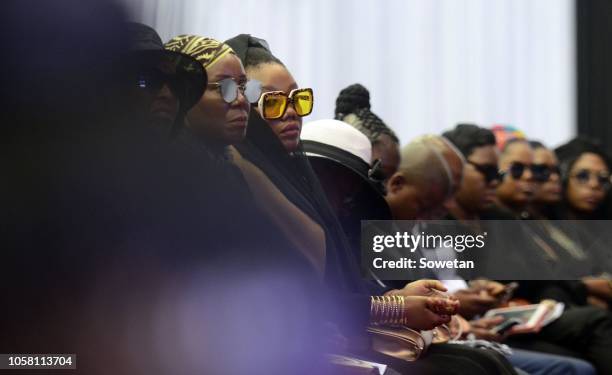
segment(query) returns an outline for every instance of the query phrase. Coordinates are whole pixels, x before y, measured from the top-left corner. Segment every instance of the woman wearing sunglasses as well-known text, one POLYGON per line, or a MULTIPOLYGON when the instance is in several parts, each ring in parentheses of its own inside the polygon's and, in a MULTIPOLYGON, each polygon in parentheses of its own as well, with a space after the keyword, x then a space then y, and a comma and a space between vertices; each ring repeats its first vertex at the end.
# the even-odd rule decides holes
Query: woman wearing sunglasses
POLYGON ((567 218, 582 219, 605 219, 603 212, 603 202, 610 190, 611 184, 610 172, 611 168, 610 158, 595 144, 582 138, 577 138, 556 149, 563 175, 565 214, 567 218))
POLYGON ((500 155, 499 162, 499 168, 501 172, 501 180, 496 190, 497 204, 501 210, 505 210, 513 216, 524 219, 529 217, 526 210, 529 203, 533 196, 535 186, 534 175, 532 166, 533 162, 533 150, 527 141, 523 139, 514 139, 505 143, 504 148, 500 155))
POLYGON ((214 153, 222 154, 228 145, 235 144, 243 140, 246 134, 247 121, 251 102, 255 102, 259 98, 261 91, 259 82, 247 79, 244 69, 240 60, 229 46, 214 39, 193 35, 181 35, 172 39, 164 45, 166 49, 183 53, 192 56, 203 65, 208 76, 208 84, 200 99, 188 113, 185 120, 186 127, 214 153))
POLYGON ((534 156, 532 170, 535 182, 535 186, 533 198, 529 206, 529 211, 535 219, 558 219, 560 215, 559 208, 562 196, 561 177, 558 160, 554 152, 538 141, 530 141, 533 151, 534 156))
MULTIPOLYGON (((285 66, 271 54, 265 41, 246 35, 241 35, 227 41, 242 59, 249 78, 261 81, 264 92, 255 109, 251 111, 246 141, 236 147, 241 155, 262 170, 284 196, 325 231, 325 280, 329 290, 321 293, 330 296, 336 309, 328 318, 348 337, 363 336, 366 326, 370 323, 367 314, 371 307, 362 303, 373 295, 383 295, 384 290, 363 280, 357 265, 356 259, 315 175, 302 149, 299 139, 301 128, 301 118, 312 111, 312 94, 310 90, 301 90, 285 66)), ((364 347, 358 352, 362 356, 389 364, 403 373, 480 373, 483 369, 469 359, 449 355, 440 356, 431 354, 426 358, 410 363, 370 351, 364 347)), ((413 294, 407 298, 411 305, 408 310, 416 320, 407 324, 412 327, 435 326, 449 317, 440 310, 432 316, 432 310, 422 303, 424 298, 437 301, 443 309, 456 309, 455 302, 413 294)), ((484 367, 489 365, 497 369, 496 364, 488 363, 484 367)), ((302 232, 302 228, 296 228, 296 232, 302 232)), ((417 285, 424 285, 424 281, 419 281, 417 285)))

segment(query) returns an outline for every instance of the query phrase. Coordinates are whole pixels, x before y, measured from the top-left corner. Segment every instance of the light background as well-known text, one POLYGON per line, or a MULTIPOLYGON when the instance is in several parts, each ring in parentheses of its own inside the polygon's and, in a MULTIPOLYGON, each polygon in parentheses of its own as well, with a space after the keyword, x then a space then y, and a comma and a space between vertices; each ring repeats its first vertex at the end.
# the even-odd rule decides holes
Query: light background
POLYGON ((134 20, 153 26, 165 41, 176 35, 190 33, 224 40, 241 33, 248 33, 268 40, 272 50, 288 67, 300 85, 315 89, 315 108, 308 120, 332 118, 338 92, 349 84, 360 82, 370 90, 372 110, 397 132, 403 144, 419 134, 441 132, 459 122, 475 122, 483 126, 498 123, 511 124, 525 131, 529 137, 554 146, 576 135, 575 33, 573 0, 312 0, 305 1, 269 0, 211 1, 207 0, 124 0, 134 20))

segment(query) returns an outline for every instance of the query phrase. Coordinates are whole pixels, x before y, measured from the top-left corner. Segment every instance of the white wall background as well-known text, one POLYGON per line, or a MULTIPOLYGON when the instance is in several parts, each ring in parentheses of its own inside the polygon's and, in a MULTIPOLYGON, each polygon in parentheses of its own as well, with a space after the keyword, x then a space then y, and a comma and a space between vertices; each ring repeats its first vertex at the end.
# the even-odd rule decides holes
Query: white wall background
POLYGON ((332 118, 337 93, 349 84, 360 82, 371 91, 372 110, 397 131, 403 143, 422 133, 438 133, 460 122, 474 122, 484 125, 495 123, 511 124, 525 131, 529 136, 554 146, 573 136, 576 129, 574 11, 573 0, 312 0, 305 1, 272 0, 124 0, 136 20, 154 27, 165 41, 178 34, 192 33, 224 40, 241 33, 248 33, 268 40, 272 50, 289 68, 300 85, 315 89, 315 109, 310 119, 332 118))

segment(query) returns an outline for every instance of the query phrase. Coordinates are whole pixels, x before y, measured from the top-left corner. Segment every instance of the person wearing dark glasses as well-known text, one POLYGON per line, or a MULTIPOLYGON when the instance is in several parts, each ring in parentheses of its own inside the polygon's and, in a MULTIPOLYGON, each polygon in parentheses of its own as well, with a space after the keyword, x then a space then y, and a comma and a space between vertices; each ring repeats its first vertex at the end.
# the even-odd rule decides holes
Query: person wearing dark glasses
POLYGON ((186 127, 213 152, 222 154, 228 145, 235 144, 243 140, 246 134, 247 122, 251 103, 256 102, 259 98, 261 90, 259 82, 248 80, 242 64, 240 60, 229 46, 214 39, 193 35, 182 35, 173 38, 164 45, 166 49, 183 53, 193 57, 205 67, 208 77, 208 82, 205 90, 198 102, 188 113, 186 117, 186 127))
POLYGON ((560 160, 560 164, 563 177, 565 212, 566 217, 578 219, 604 219, 603 210, 603 202, 610 190, 612 182, 610 175, 612 165, 608 156, 598 145, 586 139, 577 138, 559 147, 555 150, 560 160))
MULTIPOLYGON (((502 177, 497 170, 497 155, 495 134, 490 130, 470 124, 459 124, 454 129, 443 133, 463 154, 467 161, 464 171, 464 177, 460 188, 450 206, 448 206, 449 214, 448 218, 463 221, 467 225, 466 230, 477 229, 479 221, 486 218, 505 219, 513 218, 499 213, 494 206, 495 189, 502 177)), ((515 350, 515 355, 510 358, 513 364, 529 372, 593 374, 594 370, 590 364, 583 360, 573 359, 556 355, 540 354, 536 346, 536 351, 524 350, 515 350)), ((483 294, 481 290, 473 290, 466 284, 454 294, 459 298, 461 304, 460 313, 467 317, 484 314, 487 310, 496 307, 499 301, 493 294, 483 294)), ((501 264, 507 268, 516 267, 513 258, 512 252, 501 252, 494 248, 489 248, 486 253, 494 254, 493 264, 501 264)), ((502 284, 491 281, 480 281, 488 283, 485 290, 496 290, 502 284)), ((520 281, 521 287, 542 287, 542 285, 520 281)), ((550 342, 549 347, 556 349, 558 354, 562 354, 564 349, 550 342)), ((459 286, 458 281, 452 282, 459 286)), ((534 159, 539 162, 539 158, 534 159)), ((482 262, 486 260, 478 259, 482 262)))
POLYGON ((526 209, 533 196, 535 189, 535 185, 533 169, 533 150, 527 141, 522 139, 513 139, 506 143, 499 159, 499 168, 502 174, 502 178, 496 190, 496 201, 497 205, 502 211, 506 210, 513 215, 524 218, 528 218, 529 216, 526 209))
POLYGON ((453 215, 464 220, 478 219, 480 214, 494 204, 496 195, 496 189, 502 178, 498 168, 498 158, 495 146, 495 137, 491 131, 471 124, 459 124, 455 129, 446 132, 442 135, 450 140, 462 153, 467 160, 463 171, 463 178, 454 200, 448 208, 452 211, 453 215))
POLYGON ((154 29, 146 25, 138 23, 128 23, 128 29, 130 33, 131 52, 129 62, 130 85, 129 91, 133 100, 132 105, 148 117, 147 121, 153 124, 157 124, 175 133, 183 126, 184 118, 187 112, 201 97, 207 84, 207 75, 201 64, 192 57, 182 53, 165 50, 160 37, 154 29))
POLYGON ((529 141, 534 151, 534 161, 532 170, 534 175, 535 187, 533 198, 529 206, 529 211, 532 216, 537 219, 555 219, 559 218, 559 207, 562 195, 561 176, 558 160, 554 152, 538 141, 529 141))

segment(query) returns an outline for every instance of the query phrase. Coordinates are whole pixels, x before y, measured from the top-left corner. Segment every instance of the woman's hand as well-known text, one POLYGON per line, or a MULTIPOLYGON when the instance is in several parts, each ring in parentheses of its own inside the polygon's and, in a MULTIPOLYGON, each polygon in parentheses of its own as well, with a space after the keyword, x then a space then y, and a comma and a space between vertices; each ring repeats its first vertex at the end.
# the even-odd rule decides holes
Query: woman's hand
POLYGON ((440 281, 436 280, 422 279, 424 280, 418 280, 407 284, 404 288, 400 289, 392 290, 386 293, 386 295, 390 295, 415 296, 434 296, 438 294, 434 291, 445 292, 448 290, 440 281))
POLYGON ((507 333, 503 335, 496 333, 491 329, 500 324, 504 321, 504 318, 500 316, 495 316, 497 317, 484 318, 476 320, 470 322, 470 333, 474 334, 477 339, 481 339, 491 341, 501 342, 507 337, 507 333))
POLYGON ((416 330, 430 330, 440 325, 448 323, 451 315, 455 314, 458 309, 458 302, 454 300, 433 297, 413 296, 405 297, 405 308, 406 326, 416 330))

